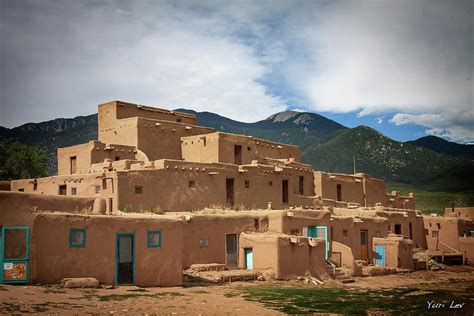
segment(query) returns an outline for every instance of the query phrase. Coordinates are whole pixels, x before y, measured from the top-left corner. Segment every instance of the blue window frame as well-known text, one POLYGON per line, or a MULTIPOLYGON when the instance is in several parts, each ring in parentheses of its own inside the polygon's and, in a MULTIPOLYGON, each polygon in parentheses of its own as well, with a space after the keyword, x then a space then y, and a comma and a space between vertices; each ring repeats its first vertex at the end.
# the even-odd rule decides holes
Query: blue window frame
POLYGON ((68 246, 71 247, 81 248, 85 248, 86 244, 86 229, 82 228, 70 228, 69 233, 69 239, 68 246))
POLYGON ((161 231, 148 231, 148 239, 147 237, 148 244, 148 248, 160 248, 161 246, 161 231))

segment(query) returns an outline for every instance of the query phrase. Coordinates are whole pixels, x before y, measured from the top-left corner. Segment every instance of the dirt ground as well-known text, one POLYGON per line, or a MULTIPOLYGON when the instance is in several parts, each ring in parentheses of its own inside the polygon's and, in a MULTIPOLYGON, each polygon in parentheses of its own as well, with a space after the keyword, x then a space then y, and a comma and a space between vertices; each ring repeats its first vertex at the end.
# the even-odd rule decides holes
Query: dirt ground
MULTIPOLYGON (((243 297, 246 287, 272 286, 279 287, 319 287, 294 280, 285 282, 279 281, 260 281, 228 283, 223 285, 159 288, 141 288, 134 286, 122 286, 112 289, 99 288, 95 289, 65 289, 55 285, 49 286, 15 285, 0 285, 0 313, 5 314, 32 313, 55 314, 59 315, 72 314, 125 314, 212 315, 216 314, 247 315, 276 315, 282 313, 266 308, 260 303, 247 300, 243 297)), ((355 283, 344 285, 335 281, 327 282, 323 287, 343 287, 347 289, 358 289, 362 288, 373 289, 415 287, 428 290, 432 287, 441 288, 448 290, 461 288, 467 284, 474 284, 474 268, 466 267, 459 267, 435 272, 419 271, 402 275, 397 275, 357 278, 355 283)))

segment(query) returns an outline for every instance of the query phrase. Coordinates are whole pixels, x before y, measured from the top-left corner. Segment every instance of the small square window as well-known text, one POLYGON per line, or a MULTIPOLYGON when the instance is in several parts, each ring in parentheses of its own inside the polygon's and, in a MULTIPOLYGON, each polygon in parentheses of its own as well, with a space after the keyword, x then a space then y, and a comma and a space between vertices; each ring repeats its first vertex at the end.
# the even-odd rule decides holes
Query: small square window
POLYGON ((135 194, 143 194, 143 186, 135 186, 135 194))
POLYGON ((200 238, 200 239, 199 243, 200 247, 208 247, 208 237, 204 237, 206 238, 200 238))
POLYGON ((250 181, 249 180, 245 180, 244 182, 245 188, 250 188, 250 181))
POLYGON ((178 117, 177 122, 182 122, 182 120, 183 119, 179 118, 178 117))
POLYGON ((148 231, 148 248, 160 248, 161 246, 161 231, 148 231))
POLYGON ((434 231, 433 229, 432 234, 432 238, 438 238, 439 236, 439 231, 434 231))
POLYGON ((115 159, 113 160, 118 161, 120 160, 120 157, 119 156, 115 156, 115 159))
POLYGON ((347 230, 343 230, 343 237, 347 237, 347 230))
POLYGON ((272 180, 271 182, 270 180, 268 183, 269 186, 272 186, 273 184, 272 180))
POLYGON ((188 187, 191 188, 197 187, 196 186, 196 184, 194 180, 190 180, 188 183, 188 187))
POLYGON ((95 188, 95 194, 100 194, 101 190, 101 186, 100 185, 96 185, 95 188))
POLYGON ((247 149, 249 152, 251 149, 251 147, 248 146, 247 149))
POLYGON ((77 195, 77 188, 73 187, 71 189, 71 195, 77 195))
POLYGON ((86 229, 80 228, 70 228, 69 233, 69 247, 85 248, 86 244, 86 229))

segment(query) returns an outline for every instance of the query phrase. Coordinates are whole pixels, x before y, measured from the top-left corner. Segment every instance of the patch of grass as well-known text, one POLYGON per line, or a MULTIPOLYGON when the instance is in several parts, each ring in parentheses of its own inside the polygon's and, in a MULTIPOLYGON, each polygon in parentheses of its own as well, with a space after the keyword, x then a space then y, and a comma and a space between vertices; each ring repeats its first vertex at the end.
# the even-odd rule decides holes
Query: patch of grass
POLYGON ((19 304, 11 303, 7 302, 3 302, 1 306, 2 306, 2 311, 15 312, 16 312, 20 311, 21 307, 21 305, 19 304))
POLYGON ((474 190, 462 191, 455 192, 446 190, 447 191, 434 190, 428 186, 424 185, 412 185, 396 183, 387 183, 386 188, 387 192, 396 191, 400 191, 402 195, 407 195, 411 192, 415 192, 415 203, 416 209, 420 209, 424 214, 435 213, 439 213, 443 216, 445 207, 451 207, 452 203, 454 203, 455 207, 464 207, 474 205, 474 190))
MULTIPOLYGON (((464 313, 470 310, 472 302, 467 294, 456 293, 443 290, 433 290, 428 294, 413 296, 404 296, 407 294, 421 289, 413 288, 390 289, 376 290, 350 290, 342 288, 290 288, 262 287, 244 288, 245 293, 244 298, 251 301, 259 301, 267 307, 289 314, 300 314, 320 312, 365 315, 369 311, 384 311, 392 313, 395 315, 406 314, 423 314, 428 312, 427 306, 427 301, 446 302, 448 307, 452 300, 466 304, 460 312, 464 313)), ((446 310, 433 311, 443 314, 452 310, 446 310)))

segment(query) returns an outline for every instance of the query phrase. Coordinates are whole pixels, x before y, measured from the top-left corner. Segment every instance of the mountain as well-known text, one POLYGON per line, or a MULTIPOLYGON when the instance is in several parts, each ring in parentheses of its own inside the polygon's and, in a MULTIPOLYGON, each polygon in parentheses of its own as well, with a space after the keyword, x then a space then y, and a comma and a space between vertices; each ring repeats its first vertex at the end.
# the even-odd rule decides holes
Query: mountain
MULTIPOLYGON (((455 144, 437 138, 427 137, 410 142, 398 142, 368 127, 362 126, 350 129, 336 122, 314 113, 287 111, 274 114, 266 119, 253 123, 240 122, 209 112, 199 112, 183 109, 176 109, 180 111, 197 115, 197 124, 214 128, 219 131, 243 134, 279 142, 301 146, 302 161, 310 164, 318 170, 349 173, 353 173, 353 157, 356 157, 356 171, 368 173, 372 176, 384 179, 391 182, 414 183, 429 183, 441 188, 451 188, 455 190, 472 189, 471 176, 474 171, 474 163, 472 157, 472 146, 455 144)), ((46 153, 48 158, 48 168, 51 174, 56 173, 56 148, 74 145, 97 139, 97 114, 86 116, 81 116, 71 119, 57 119, 40 123, 31 123, 10 129, 0 126, 0 140, 10 140, 41 147, 46 153)))
POLYGON ((408 143, 398 142, 385 136, 374 129, 364 126, 359 126, 355 128, 340 131, 326 143, 309 147, 302 152, 302 160, 310 164, 317 170, 348 173, 352 173, 355 157, 356 172, 363 172, 375 177, 391 182, 414 183, 429 183, 435 179, 443 182, 442 178, 454 177, 451 181, 460 176, 458 168, 462 166, 472 172, 474 164, 463 158, 442 154, 426 148, 408 143), (458 173, 453 175, 449 172, 456 169, 458 173))
POLYGON ((463 145, 448 141, 438 137, 434 136, 426 136, 416 140, 405 142, 410 144, 423 147, 434 151, 440 153, 452 156, 462 157, 467 159, 474 160, 474 145, 471 144, 467 145, 463 145))

